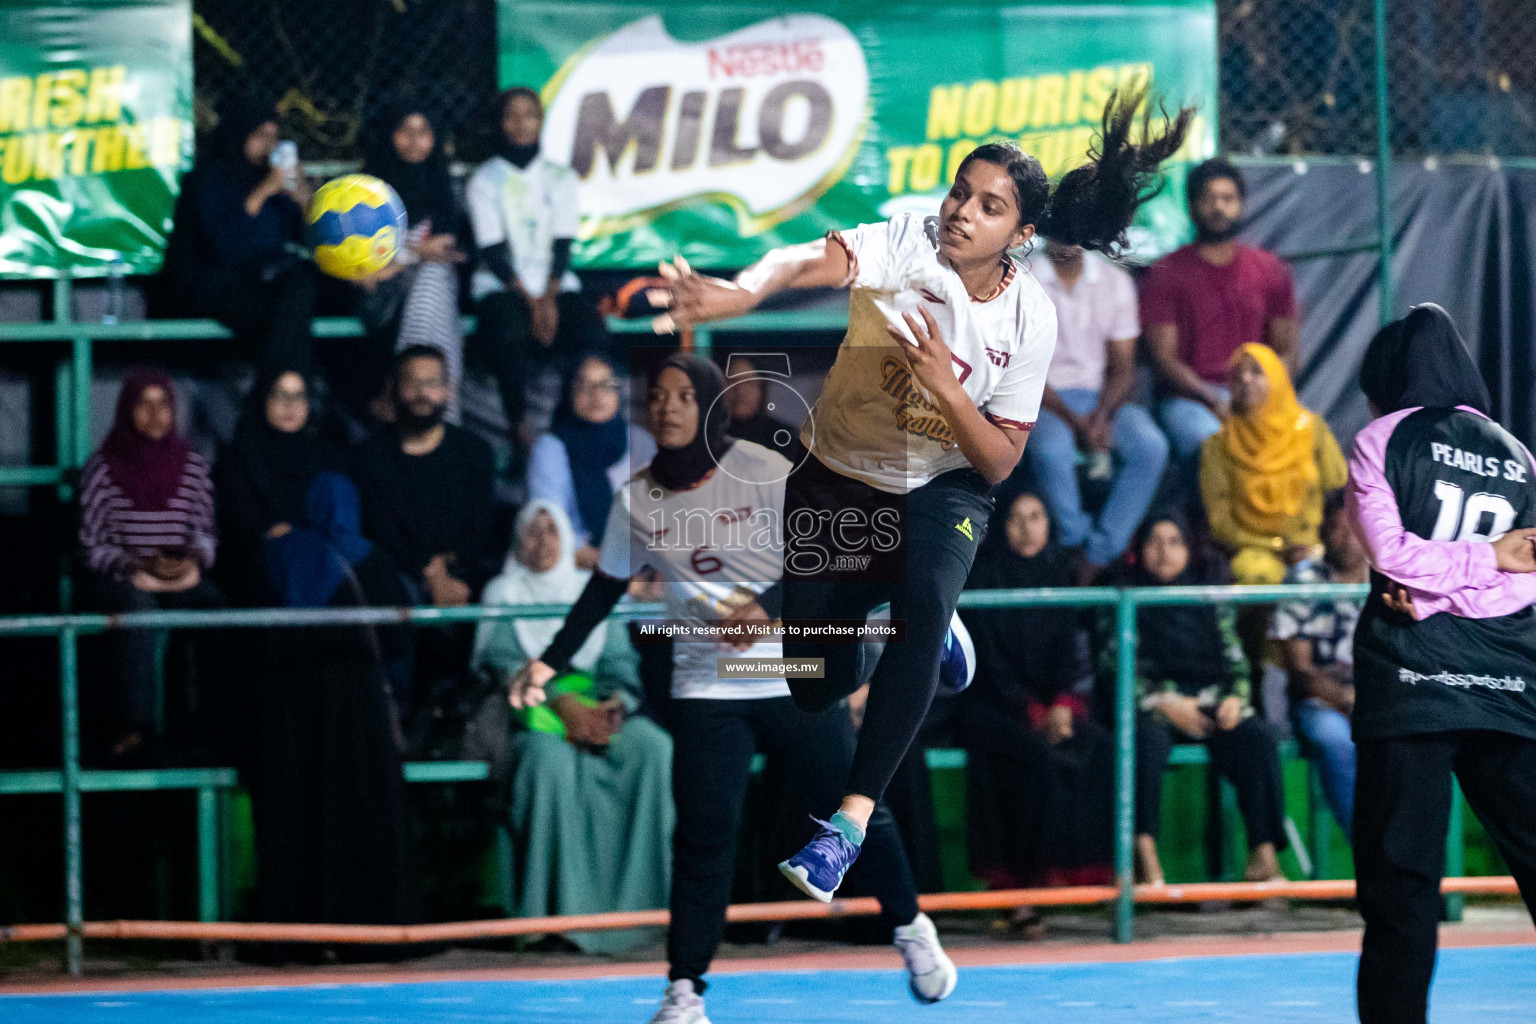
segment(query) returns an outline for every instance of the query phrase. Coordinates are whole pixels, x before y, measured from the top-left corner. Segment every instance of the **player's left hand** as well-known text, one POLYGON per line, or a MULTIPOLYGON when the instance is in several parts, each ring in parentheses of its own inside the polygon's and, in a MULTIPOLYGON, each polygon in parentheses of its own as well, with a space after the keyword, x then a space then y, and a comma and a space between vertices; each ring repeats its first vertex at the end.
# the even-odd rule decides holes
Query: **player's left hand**
POLYGON ((1218 727, 1223 731, 1230 731, 1237 727, 1242 721, 1243 704, 1241 698, 1232 695, 1223 699, 1217 707, 1216 719, 1218 727))
POLYGON ((952 365, 951 353, 932 314, 924 307, 920 307, 921 322, 910 313, 903 313, 903 320, 916 343, 915 347, 893 324, 887 324, 887 332, 900 344, 915 378, 930 394, 937 396, 958 385, 952 365))
POLYGON ((1382 595, 1383 603, 1390 609, 1414 619, 1418 618, 1411 593, 1408 588, 1397 582, 1390 581, 1382 595))
POLYGON ((546 702, 546 686, 556 675, 554 669, 540 660, 535 659, 523 666, 511 679, 509 685, 509 703, 513 709, 530 708, 546 702))
MULTIPOLYGON (((766 625, 771 621, 766 612, 756 600, 746 602, 731 609, 721 621, 723 625, 732 626, 751 624, 766 625)), ((749 650, 759 639, 755 637, 745 637, 736 640, 726 641, 724 645, 735 651, 742 652, 749 650)))

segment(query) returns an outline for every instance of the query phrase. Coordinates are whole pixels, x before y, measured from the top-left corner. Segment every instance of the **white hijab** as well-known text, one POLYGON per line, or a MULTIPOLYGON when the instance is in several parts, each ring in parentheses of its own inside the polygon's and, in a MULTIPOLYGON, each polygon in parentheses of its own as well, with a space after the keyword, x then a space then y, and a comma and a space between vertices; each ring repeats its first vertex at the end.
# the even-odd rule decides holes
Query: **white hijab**
MULTIPOLYGON (((487 583, 481 602, 487 605, 569 604, 577 599, 590 577, 590 572, 577 568, 574 562, 575 542, 569 518, 557 504, 542 499, 531 501, 520 510, 515 522, 513 542, 502 573, 487 583), (540 511, 552 517, 559 535, 560 553, 555 565, 546 572, 535 572, 517 560, 524 534, 540 511)), ((563 618, 510 619, 519 644, 530 659, 542 654, 561 628, 563 618)), ((600 626, 592 632, 571 660, 572 668, 591 672, 602 651, 606 629, 600 626)), ((479 622, 476 630, 473 659, 477 664, 495 632, 507 620, 479 622)))

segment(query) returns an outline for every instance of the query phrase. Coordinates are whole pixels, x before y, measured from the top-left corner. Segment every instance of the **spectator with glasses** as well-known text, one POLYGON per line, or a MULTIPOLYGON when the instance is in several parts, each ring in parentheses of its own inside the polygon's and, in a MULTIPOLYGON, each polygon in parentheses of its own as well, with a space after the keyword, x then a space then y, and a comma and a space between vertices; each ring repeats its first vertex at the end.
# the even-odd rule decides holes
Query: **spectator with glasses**
POLYGON ((561 509, 569 520, 575 544, 575 563, 581 570, 595 569, 597 556, 596 542, 602 538, 613 496, 631 473, 631 466, 642 464, 656 452, 654 443, 644 431, 632 431, 621 413, 623 383, 616 375, 613 365, 603 356, 590 355, 583 359, 569 380, 549 431, 531 449, 528 476, 528 501, 546 501, 561 509))

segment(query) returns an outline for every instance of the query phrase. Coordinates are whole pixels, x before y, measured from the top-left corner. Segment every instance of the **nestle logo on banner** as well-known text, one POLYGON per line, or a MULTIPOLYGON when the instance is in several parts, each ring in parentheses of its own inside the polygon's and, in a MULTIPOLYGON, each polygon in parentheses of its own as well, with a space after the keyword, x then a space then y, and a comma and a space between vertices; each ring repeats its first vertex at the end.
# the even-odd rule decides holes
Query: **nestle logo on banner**
POLYGON ((825 61, 818 36, 784 43, 769 42, 738 45, 717 48, 711 47, 708 52, 709 74, 711 79, 721 76, 729 78, 749 78, 761 75, 773 75, 806 71, 819 74, 823 69, 825 61))
POLYGON ((567 160, 581 180, 582 239, 639 227, 664 212, 686 206, 691 199, 724 204, 736 211, 740 233, 752 235, 796 214, 839 179, 851 163, 865 132, 870 78, 861 46, 845 25, 819 15, 797 14, 764 21, 714 39, 688 44, 672 38, 659 15, 641 19, 578 51, 550 81, 544 147, 558 160, 567 160))

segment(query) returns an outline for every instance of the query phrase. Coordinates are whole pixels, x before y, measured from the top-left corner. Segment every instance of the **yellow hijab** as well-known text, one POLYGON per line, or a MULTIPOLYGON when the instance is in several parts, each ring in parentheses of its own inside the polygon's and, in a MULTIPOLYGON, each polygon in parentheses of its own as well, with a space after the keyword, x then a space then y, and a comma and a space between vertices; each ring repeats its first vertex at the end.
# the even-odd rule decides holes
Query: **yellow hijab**
POLYGON ((1287 370, 1277 354, 1265 344, 1249 343, 1240 346, 1228 363, 1231 369, 1245 356, 1255 359, 1269 382, 1269 394, 1260 407, 1243 415, 1231 414, 1222 428, 1220 438, 1231 460, 1236 485, 1233 489, 1234 519, 1247 530, 1268 535, 1283 535, 1303 509, 1308 496, 1319 484, 1319 471, 1314 453, 1316 417, 1299 404, 1287 370))

